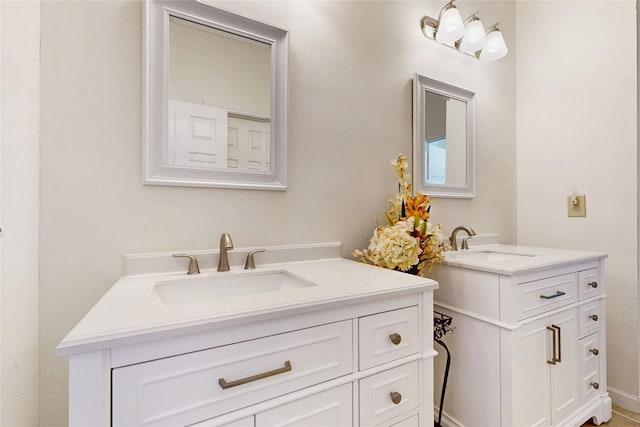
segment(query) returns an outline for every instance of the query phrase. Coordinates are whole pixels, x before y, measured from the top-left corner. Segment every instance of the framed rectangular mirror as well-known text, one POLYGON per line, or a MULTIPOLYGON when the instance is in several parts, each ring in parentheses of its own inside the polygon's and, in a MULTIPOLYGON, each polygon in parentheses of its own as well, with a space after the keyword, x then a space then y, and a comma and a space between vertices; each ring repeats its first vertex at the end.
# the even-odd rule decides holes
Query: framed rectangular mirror
POLYGON ((161 185, 280 190, 286 189, 288 31, 217 8, 197 0, 145 0, 143 18, 144 55, 143 62, 143 180, 145 184, 161 185))
POLYGON ((475 96, 473 92, 425 77, 416 73, 414 77, 413 113, 413 188, 432 197, 471 198, 475 196, 475 96))

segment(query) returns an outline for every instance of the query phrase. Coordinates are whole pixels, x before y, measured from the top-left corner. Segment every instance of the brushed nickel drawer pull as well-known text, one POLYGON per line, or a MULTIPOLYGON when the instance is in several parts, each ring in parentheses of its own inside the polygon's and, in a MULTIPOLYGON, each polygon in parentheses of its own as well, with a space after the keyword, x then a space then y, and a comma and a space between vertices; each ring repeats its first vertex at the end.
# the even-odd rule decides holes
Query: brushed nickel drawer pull
POLYGON ((398 333, 394 333, 389 336, 389 337, 391 341, 394 345, 399 345, 401 341, 401 335, 397 334, 398 333))
POLYGON ((237 380, 236 381, 226 382, 224 378, 219 378, 218 382, 222 389, 226 389, 245 384, 255 381, 273 376, 291 371, 292 367, 290 361, 284 361, 284 367, 273 370, 248 377, 237 380))
POLYGON ((564 296, 566 293, 562 291, 557 291, 555 294, 551 295, 540 295, 540 298, 543 299, 551 299, 556 298, 562 296, 564 296))
POLYGON ((598 283, 595 281, 591 282, 589 282, 588 285, 589 286, 593 288, 597 288, 598 287, 598 283))
POLYGON ((557 361, 556 354, 556 349, 557 351, 556 344, 556 329, 552 327, 548 326, 547 325, 546 329, 552 331, 553 334, 552 339, 552 356, 551 360, 547 360, 547 363, 550 364, 555 365, 557 361))
POLYGON ((589 384, 595 389, 598 390, 599 388, 599 383, 595 382, 593 382, 589 384))
POLYGON ((562 341, 561 336, 561 328, 558 326, 552 324, 551 326, 554 328, 556 328, 558 333, 558 358, 555 360, 560 363, 562 362, 562 350, 561 345, 562 341))
POLYGON ((593 355, 597 356, 599 354, 599 350, 596 348, 591 349, 589 350, 593 355))
POLYGON ((593 314, 589 316, 588 317, 594 321, 598 321, 598 316, 597 314, 593 314))
POLYGON ((397 405, 398 404, 400 403, 402 399, 402 395, 400 393, 396 392, 391 392, 390 395, 392 402, 397 405))

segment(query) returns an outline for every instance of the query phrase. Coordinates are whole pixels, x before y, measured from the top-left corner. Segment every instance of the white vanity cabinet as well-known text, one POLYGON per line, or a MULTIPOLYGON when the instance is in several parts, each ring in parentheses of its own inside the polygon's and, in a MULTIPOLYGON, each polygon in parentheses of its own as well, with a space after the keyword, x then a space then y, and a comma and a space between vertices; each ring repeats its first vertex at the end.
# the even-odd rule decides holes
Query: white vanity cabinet
MULTIPOLYGON (((434 277, 441 284, 434 297, 435 310, 453 317, 454 330, 443 339, 453 354, 443 410, 443 425, 458 426, 578 426, 593 416, 598 424, 611 418, 611 401, 606 390, 605 301, 602 254, 554 251, 550 256, 542 249, 530 248, 532 259, 513 262, 465 264, 462 257, 438 268, 434 277)), ((444 367, 444 356, 436 358, 435 375, 436 393, 434 403, 438 406, 444 367)))
POLYGON ((278 316, 254 321, 250 318, 237 326, 119 346, 70 357, 70 425, 157 426, 231 426, 235 427, 288 426, 429 426, 433 423, 432 392, 433 384, 432 289, 403 295, 353 302, 328 308, 312 308, 301 314, 278 316))

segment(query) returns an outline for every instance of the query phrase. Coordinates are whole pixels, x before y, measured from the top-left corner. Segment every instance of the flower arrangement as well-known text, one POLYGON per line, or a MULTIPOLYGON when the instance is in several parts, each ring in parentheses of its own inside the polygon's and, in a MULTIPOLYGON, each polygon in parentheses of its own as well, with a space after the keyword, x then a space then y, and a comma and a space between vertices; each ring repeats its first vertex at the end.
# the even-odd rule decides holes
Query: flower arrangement
POLYGON ((442 232, 442 226, 429 223, 430 211, 430 198, 418 191, 414 196, 409 181, 410 176, 406 172, 408 166, 406 157, 401 154, 391 162, 395 170, 395 176, 399 184, 399 191, 395 199, 388 197, 389 207, 385 215, 387 226, 378 224, 371 239, 367 249, 353 251, 352 255, 363 262, 390 269, 417 274, 422 276, 424 271, 431 271, 434 265, 442 262, 444 258, 444 251, 450 249, 442 232))

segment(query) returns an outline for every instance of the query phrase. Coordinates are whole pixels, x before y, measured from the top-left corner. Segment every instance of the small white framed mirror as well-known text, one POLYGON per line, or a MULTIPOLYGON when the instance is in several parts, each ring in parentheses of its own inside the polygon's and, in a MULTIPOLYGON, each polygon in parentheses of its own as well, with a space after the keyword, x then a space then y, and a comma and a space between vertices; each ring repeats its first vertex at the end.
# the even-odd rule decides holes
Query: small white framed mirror
POLYGON ((432 197, 467 198, 475 198, 475 93, 421 75, 416 73, 414 77, 413 112, 413 185, 414 189, 432 197))
POLYGON ((143 144, 142 163, 144 184, 156 185, 189 186, 246 189, 286 190, 287 181, 287 102, 288 80, 288 31, 217 8, 197 0, 145 0, 143 18, 144 53, 143 58, 143 144))

